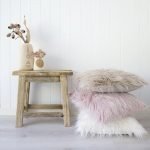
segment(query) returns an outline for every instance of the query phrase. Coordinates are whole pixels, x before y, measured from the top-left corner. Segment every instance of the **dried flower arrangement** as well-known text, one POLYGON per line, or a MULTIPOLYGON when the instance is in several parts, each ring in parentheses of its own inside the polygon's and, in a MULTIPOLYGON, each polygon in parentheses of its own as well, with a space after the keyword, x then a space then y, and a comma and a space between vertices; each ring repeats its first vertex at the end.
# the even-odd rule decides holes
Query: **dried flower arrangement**
POLYGON ((8 27, 8 29, 13 30, 11 32, 7 34, 7 37, 11 37, 13 39, 21 38, 22 39, 24 43, 29 43, 30 41, 30 31, 27 26, 26 24, 26 20, 24 15, 24 25, 26 29, 26 31, 23 29, 21 29, 21 25, 19 24, 10 24, 8 27))
POLYGON ((47 54, 45 52, 40 49, 38 50, 40 51, 35 51, 37 52, 33 53, 33 57, 37 60, 35 60, 35 65, 39 68, 43 68, 44 65, 44 61, 41 59, 47 54))
POLYGON ((40 49, 38 50, 40 51, 36 51, 33 55, 34 57, 38 58, 42 58, 47 54, 45 52, 40 49))
POLYGON ((24 44, 22 45, 20 53, 21 63, 20 62, 21 66, 20 69, 23 70, 33 70, 33 65, 35 65, 35 68, 37 69, 41 69, 45 66, 44 65, 43 57, 47 54, 41 50, 38 51, 34 53, 33 50, 32 44, 30 44, 30 31, 27 26, 26 23, 26 19, 24 15, 24 23, 23 23, 25 27, 25 30, 21 28, 21 25, 19 24, 11 24, 7 27, 12 31, 6 35, 8 36, 6 37, 9 37, 13 39, 17 39, 20 38, 23 42, 24 44), (35 62, 34 60, 35 58, 35 62))

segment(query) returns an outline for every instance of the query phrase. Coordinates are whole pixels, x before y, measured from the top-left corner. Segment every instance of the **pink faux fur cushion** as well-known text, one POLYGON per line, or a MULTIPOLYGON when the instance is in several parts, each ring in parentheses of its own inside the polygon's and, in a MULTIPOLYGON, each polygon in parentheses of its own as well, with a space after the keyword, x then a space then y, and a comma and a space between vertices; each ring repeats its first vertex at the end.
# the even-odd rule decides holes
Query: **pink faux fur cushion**
POLYGON ((71 96, 71 98, 74 104, 81 109, 84 109, 88 111, 97 119, 102 122, 105 123, 126 117, 138 111, 143 110, 145 106, 143 102, 139 101, 136 97, 130 94, 126 93, 106 93, 108 94, 102 93, 96 93, 85 91, 75 91, 71 96))

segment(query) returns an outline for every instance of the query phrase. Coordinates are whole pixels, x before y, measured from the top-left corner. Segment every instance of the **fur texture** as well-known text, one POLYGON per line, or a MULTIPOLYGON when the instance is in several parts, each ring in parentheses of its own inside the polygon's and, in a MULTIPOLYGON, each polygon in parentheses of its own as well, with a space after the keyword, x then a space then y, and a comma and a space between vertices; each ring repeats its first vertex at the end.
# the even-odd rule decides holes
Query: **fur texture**
POLYGON ((93 136, 97 136, 95 135, 101 136, 105 136, 120 135, 118 136, 126 135, 126 134, 130 136, 134 136, 140 138, 147 134, 147 132, 137 121, 137 120, 131 117, 129 117, 113 122, 106 124, 104 124, 94 119, 89 113, 84 110, 81 110, 78 117, 78 120, 76 124, 76 131, 80 133, 82 137, 83 136, 89 136, 87 135, 93 136))
POLYGON ((134 96, 130 94, 126 93, 105 93, 107 94, 101 93, 96 93, 85 91, 76 91, 72 94, 71 98, 73 102, 76 106, 82 110, 83 109, 88 111, 94 116, 91 116, 98 120, 105 123, 126 117, 134 113, 144 109, 145 107, 144 103, 140 101, 134 96))
POLYGON ((147 83, 144 80, 137 76, 133 74, 122 71, 116 70, 112 70, 102 69, 100 70, 94 70, 88 71, 84 73, 82 73, 77 77, 78 83, 79 90, 80 89, 93 91, 100 92, 129 92, 137 89, 141 87, 147 83))

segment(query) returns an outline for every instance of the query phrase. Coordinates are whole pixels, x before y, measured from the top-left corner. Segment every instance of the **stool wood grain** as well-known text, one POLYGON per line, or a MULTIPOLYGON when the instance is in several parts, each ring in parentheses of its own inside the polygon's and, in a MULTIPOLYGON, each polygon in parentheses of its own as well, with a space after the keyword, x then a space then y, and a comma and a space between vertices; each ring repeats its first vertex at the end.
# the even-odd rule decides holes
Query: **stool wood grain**
POLYGON ((69 105, 68 92, 68 88, 67 77, 74 74, 73 73, 71 70, 49 70, 35 71, 31 71, 17 70, 19 71, 14 71, 13 74, 19 76, 18 91, 17 109, 16 114, 16 127, 22 127, 23 125, 23 118, 32 116, 33 117, 44 116, 49 117, 53 117, 57 116, 58 117, 62 117, 63 115, 64 121, 64 126, 66 127, 70 126, 70 116, 69 105), (30 84, 32 82, 60 82, 61 86, 61 96, 63 101, 62 104, 29 104, 30 84), (28 111, 31 109, 53 109, 62 110, 62 112, 58 111, 54 112, 32 112, 28 111))

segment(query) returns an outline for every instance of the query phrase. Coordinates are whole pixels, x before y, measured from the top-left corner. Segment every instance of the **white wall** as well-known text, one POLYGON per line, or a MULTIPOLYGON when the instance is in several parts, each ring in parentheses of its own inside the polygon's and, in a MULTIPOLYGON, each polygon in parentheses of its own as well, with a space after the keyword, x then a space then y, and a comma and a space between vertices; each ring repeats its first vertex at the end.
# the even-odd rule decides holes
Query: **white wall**
MULTIPOLYGON (((150 0, 0 0, 0 81, 0 115, 12 115, 15 111, 17 92, 17 77, 12 77, 11 72, 18 67, 18 56, 20 40, 15 41, 5 38, 8 31, 7 26, 12 22, 17 22, 22 23, 24 14, 26 15, 32 36, 32 43, 36 51, 40 47, 47 53, 46 58, 47 68, 52 69, 72 69, 75 71, 83 71, 88 69, 107 68, 113 68, 125 70, 139 75, 149 82, 150 80, 150 0)), ((44 84, 44 86, 34 84, 32 88, 33 93, 31 97, 32 101, 47 103, 53 102, 59 103, 60 96, 59 94, 59 85, 51 84, 44 84), (34 92, 35 88, 37 92, 34 92)), ((135 94, 145 101, 146 103, 150 104, 150 85, 135 92, 135 94)))

